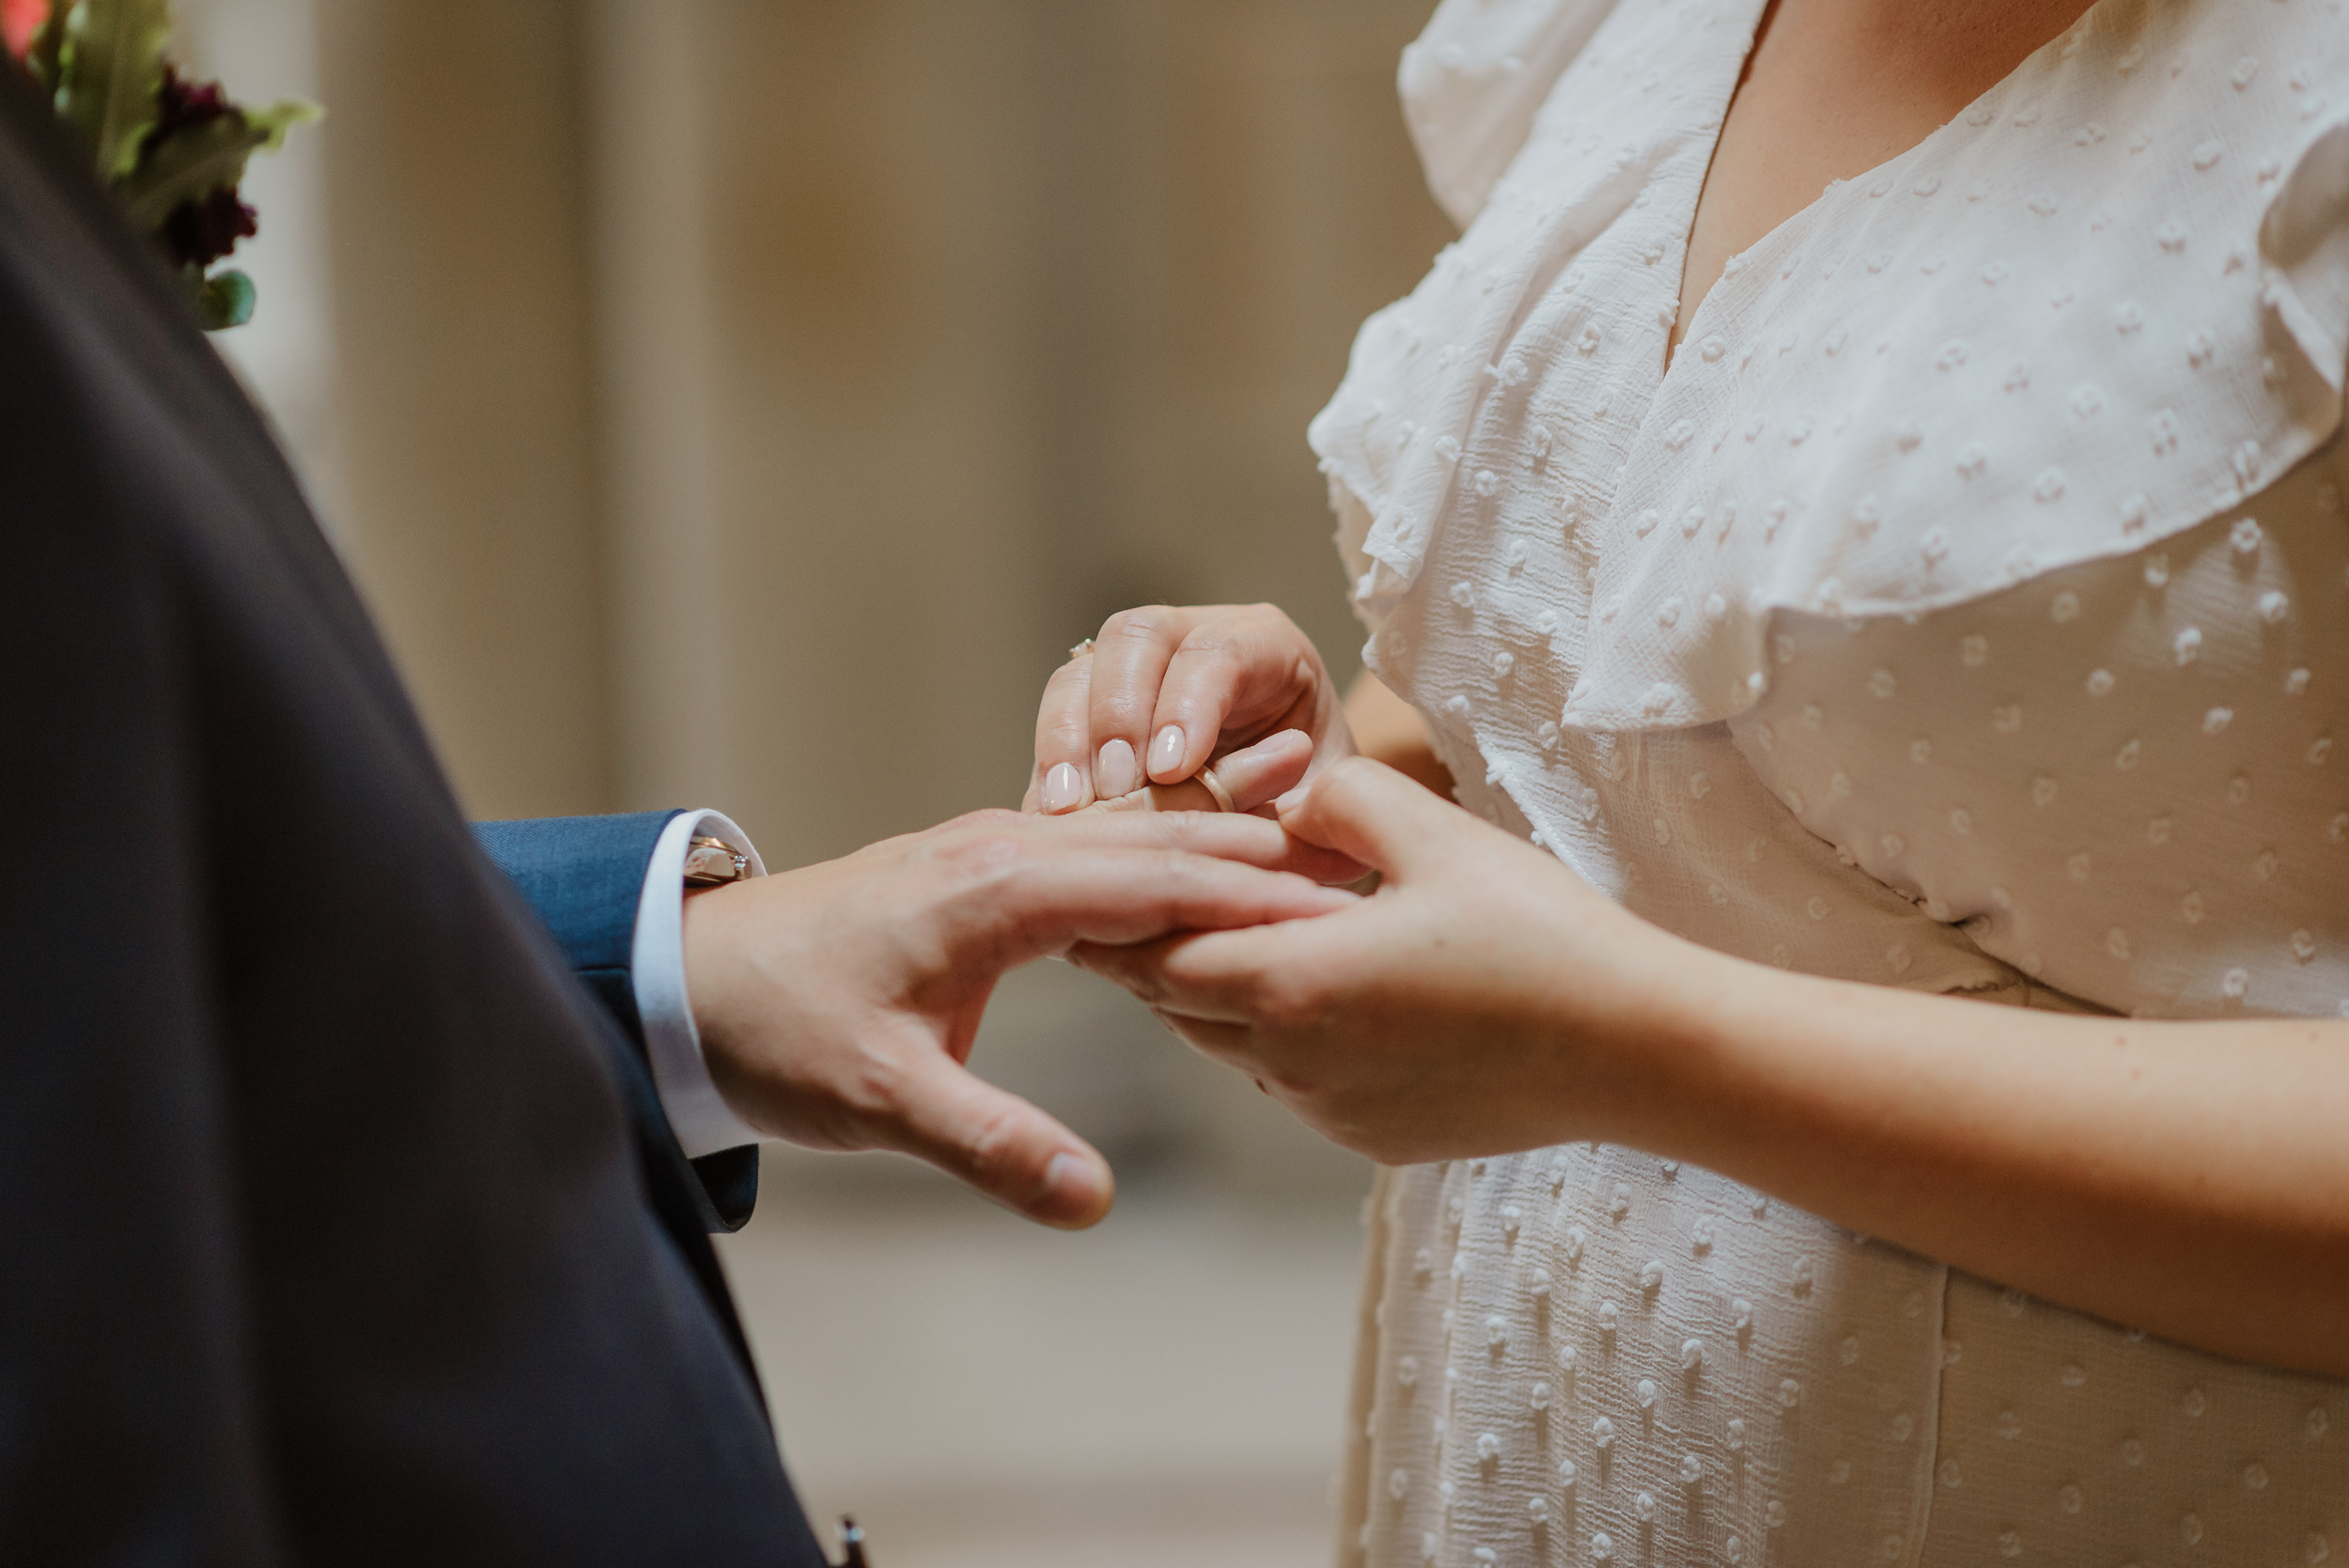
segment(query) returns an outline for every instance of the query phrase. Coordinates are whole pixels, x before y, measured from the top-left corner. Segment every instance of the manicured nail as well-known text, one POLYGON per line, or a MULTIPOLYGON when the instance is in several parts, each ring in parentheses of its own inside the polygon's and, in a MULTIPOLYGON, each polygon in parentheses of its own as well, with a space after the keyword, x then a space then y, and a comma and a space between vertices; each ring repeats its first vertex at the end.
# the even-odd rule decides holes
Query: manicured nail
POLYGON ((1100 1173, 1094 1164, 1066 1152, 1054 1155, 1046 1169, 1044 1204, 1055 1219, 1089 1218, 1097 1213, 1108 1196, 1100 1173))
POLYGON ((1122 738, 1114 738, 1100 748, 1095 774, 1098 797, 1103 800, 1113 800, 1132 792, 1141 785, 1135 753, 1129 742, 1122 738))
POLYGON ((1065 813, 1081 804, 1084 793, 1083 777, 1072 764, 1063 763, 1052 767, 1046 774, 1041 794, 1042 809, 1049 814, 1065 813))
POLYGON ((1163 783, 1177 782, 1187 748, 1183 731, 1178 725, 1169 724, 1160 730, 1151 743, 1149 753, 1149 773, 1163 783))

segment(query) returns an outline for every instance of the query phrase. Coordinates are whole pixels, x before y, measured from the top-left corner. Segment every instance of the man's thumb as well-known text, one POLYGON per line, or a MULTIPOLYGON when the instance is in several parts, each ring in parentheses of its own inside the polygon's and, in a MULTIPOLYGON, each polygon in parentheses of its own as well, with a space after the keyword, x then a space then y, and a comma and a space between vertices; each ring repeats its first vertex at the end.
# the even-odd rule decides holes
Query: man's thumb
POLYGON ((1340 852, 1387 877, 1404 874, 1460 815, 1458 809, 1395 769, 1367 758, 1352 757, 1341 762, 1276 802, 1283 830, 1304 842, 1340 852))
POLYGON ((924 1064, 902 1083, 894 1141, 898 1147, 941 1168, 996 1202, 1039 1222, 1068 1230, 1088 1227, 1107 1215, 1113 1194, 1113 1176, 1105 1159, 1066 1127, 1027 1101, 987 1083, 946 1056, 922 1058, 924 1064))

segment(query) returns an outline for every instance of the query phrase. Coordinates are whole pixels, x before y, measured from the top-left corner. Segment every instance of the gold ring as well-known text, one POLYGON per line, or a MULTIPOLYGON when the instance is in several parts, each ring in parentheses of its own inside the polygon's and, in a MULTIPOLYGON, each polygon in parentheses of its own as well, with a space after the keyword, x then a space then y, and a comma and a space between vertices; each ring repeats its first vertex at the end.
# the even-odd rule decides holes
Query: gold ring
POLYGON ((1221 812, 1228 814, 1236 812, 1237 808, 1233 798, 1228 790, 1216 776, 1212 767, 1204 768, 1195 776, 1216 801, 1221 812))
POLYGON ((1068 660, 1072 661, 1089 655, 1095 650, 1095 639, 1088 637, 1068 649, 1068 660))

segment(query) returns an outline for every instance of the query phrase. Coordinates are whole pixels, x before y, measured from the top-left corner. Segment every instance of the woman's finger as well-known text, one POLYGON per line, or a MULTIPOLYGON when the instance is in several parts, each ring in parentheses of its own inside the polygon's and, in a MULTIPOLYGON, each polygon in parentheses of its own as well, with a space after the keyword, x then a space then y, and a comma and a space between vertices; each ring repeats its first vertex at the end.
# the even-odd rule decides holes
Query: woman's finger
POLYGON ((1096 639, 1088 704, 1088 742, 1097 794, 1106 800, 1134 792, 1146 782, 1145 758, 1151 738, 1151 721, 1168 665, 1183 640, 1203 618, 1216 614, 1221 607, 1177 608, 1161 605, 1125 610, 1107 619, 1096 639))
POLYGON ((1162 1008, 1151 1008, 1152 1016, 1178 1038, 1217 1061, 1253 1075, 1257 1067, 1255 1032, 1251 1026, 1201 1018, 1162 1008))
POLYGON ((1301 783, 1315 757, 1315 741, 1305 731, 1289 728, 1213 762, 1202 772, 1213 775, 1229 800, 1234 812, 1252 813, 1301 783))
POLYGON ((1221 930, 1186 933, 1130 944, 1080 942, 1066 952, 1068 961, 1115 983, 1152 1008, 1215 1023, 1248 1026, 1259 1017, 1267 975, 1280 960, 1266 956, 1266 943, 1273 932, 1221 930))
POLYGON ((1029 794, 1022 809, 1058 815, 1077 810, 1095 800, 1088 738, 1088 706, 1094 654, 1081 654, 1058 668, 1049 679, 1039 706, 1034 742, 1035 761, 1029 794))
POLYGON ((1269 606, 1228 607, 1190 627, 1167 663, 1156 692, 1147 768, 1149 778, 1166 784, 1191 776, 1206 765, 1226 730, 1312 726, 1326 680, 1313 645, 1285 615, 1269 606))
POLYGON ((1483 824, 1394 769, 1360 756, 1345 759, 1274 803, 1283 828, 1306 842, 1337 851, 1390 877, 1407 877, 1415 866, 1438 862, 1449 853, 1448 843, 1458 832, 1482 829, 1483 824))
POLYGON ((1150 784, 1121 797, 1098 800, 1086 810, 1088 814, 1115 813, 1191 813, 1222 814, 1224 807, 1200 777, 1171 784, 1150 784))
MULTIPOLYGON (((1114 849, 1173 850, 1236 862, 1261 869, 1298 871, 1302 864, 1319 868, 1332 860, 1328 851, 1302 844, 1273 822, 1253 815, 1201 811, 1156 811, 1148 798, 1176 793, 1153 787, 1116 801, 1101 802, 1081 813, 1035 825, 1038 838, 1054 846, 1114 849)), ((1189 785, 1204 800, 1204 787, 1189 785)))
POLYGON ((1313 762, 1315 748, 1311 737, 1299 730, 1287 730, 1213 762, 1190 778, 1173 784, 1150 784, 1122 796, 1102 795, 1091 811, 1195 811, 1253 814, 1301 781, 1313 762))

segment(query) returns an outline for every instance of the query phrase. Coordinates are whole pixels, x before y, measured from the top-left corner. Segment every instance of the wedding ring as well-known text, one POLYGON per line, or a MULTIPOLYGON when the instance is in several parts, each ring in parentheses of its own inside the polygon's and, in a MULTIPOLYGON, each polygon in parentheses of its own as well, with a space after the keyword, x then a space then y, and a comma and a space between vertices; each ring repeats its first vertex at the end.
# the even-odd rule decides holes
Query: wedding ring
POLYGON ((1072 661, 1089 655, 1095 650, 1095 639, 1088 637, 1068 649, 1068 660, 1072 661))
POLYGON ((1203 768, 1195 776, 1216 801, 1220 811, 1226 814, 1235 813, 1237 809, 1234 800, 1228 790, 1216 776, 1212 767, 1203 768))

